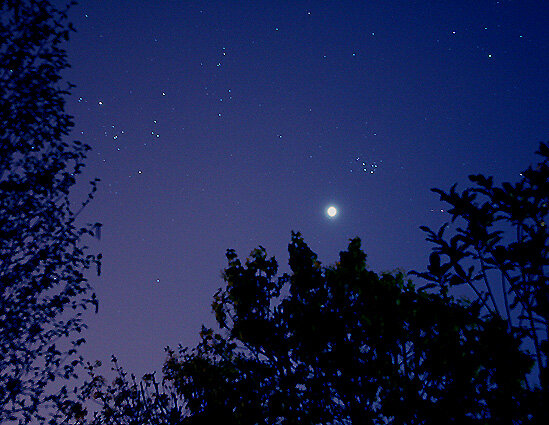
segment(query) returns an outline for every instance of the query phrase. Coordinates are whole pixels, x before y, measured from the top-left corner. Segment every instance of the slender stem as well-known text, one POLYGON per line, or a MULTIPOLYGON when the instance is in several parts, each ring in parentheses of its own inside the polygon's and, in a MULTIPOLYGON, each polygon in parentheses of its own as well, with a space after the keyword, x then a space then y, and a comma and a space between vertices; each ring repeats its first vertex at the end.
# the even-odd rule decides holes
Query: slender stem
POLYGON ((527 310, 529 308, 526 302, 525 301, 526 298, 524 294, 520 292, 519 288, 515 285, 511 283, 512 281, 510 275, 504 270, 500 268, 500 270, 503 275, 510 285, 510 289, 515 295, 518 299, 523 309, 523 310, 527 310))
POLYGON ((486 267, 484 261, 484 260, 478 248, 477 249, 477 254, 479 258, 481 265, 482 274, 484 282, 493 305, 496 313, 500 318, 501 316, 492 289, 487 277, 486 271, 486 267))
MULTIPOLYGON (((490 314, 493 315, 497 313, 499 316, 499 311, 498 313, 496 309, 496 313, 492 310, 482 295, 475 286, 473 282, 465 275, 458 272, 454 266, 454 270, 457 276, 461 278, 464 282, 466 282, 475 293, 478 299, 482 302, 483 306, 487 309, 490 314)), ((497 307, 494 303, 495 308, 497 309, 497 307)), ((454 263, 452 264, 456 264, 458 263, 454 263)))
POLYGON ((540 382, 543 388, 547 388, 547 383, 543 376, 542 372, 543 368, 542 361, 542 356, 538 338, 536 330, 533 315, 530 307, 527 310, 530 324, 530 328, 532 333, 532 338, 534 343, 539 373, 540 382))
POLYGON ((475 286, 472 281, 468 279, 464 279, 467 283, 472 289, 475 293, 477 297, 482 303, 487 310, 492 315, 496 314, 490 307, 486 300, 478 290, 475 286))
POLYGON ((508 331, 511 331, 512 327, 512 323, 510 310, 507 293, 505 282, 505 278, 503 272, 501 274, 501 281, 502 289, 504 300, 505 307, 507 318, 508 331))

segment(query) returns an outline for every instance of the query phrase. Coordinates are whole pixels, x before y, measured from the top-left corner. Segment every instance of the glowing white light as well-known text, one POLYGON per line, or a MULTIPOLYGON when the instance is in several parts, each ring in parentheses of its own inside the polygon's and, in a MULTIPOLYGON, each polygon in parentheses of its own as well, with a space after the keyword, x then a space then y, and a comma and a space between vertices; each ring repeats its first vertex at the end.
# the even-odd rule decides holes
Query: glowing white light
POLYGON ((327 212, 328 216, 333 217, 335 217, 337 214, 337 210, 334 206, 330 206, 327 210, 327 212))

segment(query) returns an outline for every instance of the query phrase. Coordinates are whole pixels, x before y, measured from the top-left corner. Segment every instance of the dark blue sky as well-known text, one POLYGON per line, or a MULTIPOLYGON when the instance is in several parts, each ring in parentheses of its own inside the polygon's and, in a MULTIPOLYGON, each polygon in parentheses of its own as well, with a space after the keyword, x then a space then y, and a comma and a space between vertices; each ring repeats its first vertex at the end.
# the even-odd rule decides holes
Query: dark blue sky
POLYGON ((139 374, 162 366, 164 346, 195 345, 202 322, 211 325, 210 305, 213 293, 220 286, 226 248, 235 248, 243 257, 260 244, 278 258, 282 270, 287 270, 286 248, 292 230, 299 231, 324 263, 332 263, 351 237, 360 236, 372 270, 423 268, 430 250, 418 225, 437 226, 447 218, 431 187, 447 188, 457 181, 463 188, 468 174, 480 172, 513 181, 532 160, 539 141, 547 140, 549 15, 545 1, 234 1, 117 1, 83 1, 70 13, 77 30, 68 47, 72 68, 65 76, 77 86, 67 106, 77 122, 73 136, 93 146, 83 181, 96 176, 102 179, 96 199, 82 215, 82 220, 103 222, 102 240, 96 245, 104 257, 102 277, 91 279, 101 301, 99 315, 89 316, 86 355, 106 361, 114 352, 125 366, 139 374), (333 220, 326 215, 326 208, 333 203, 340 212, 333 220))

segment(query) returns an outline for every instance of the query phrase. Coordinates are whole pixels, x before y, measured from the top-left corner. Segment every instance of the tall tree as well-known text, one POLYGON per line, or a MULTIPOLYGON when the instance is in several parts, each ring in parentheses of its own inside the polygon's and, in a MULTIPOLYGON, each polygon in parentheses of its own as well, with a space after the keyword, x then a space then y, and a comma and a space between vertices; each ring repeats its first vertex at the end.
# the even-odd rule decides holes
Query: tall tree
POLYGON ((549 236, 548 227, 549 199, 549 146, 541 142, 537 153, 543 158, 540 162, 520 173, 521 178, 515 183, 494 184, 493 178, 479 174, 468 176, 474 186, 458 192, 455 184, 448 192, 438 189, 433 189, 449 207, 447 211, 456 230, 449 235, 450 223, 446 223, 436 232, 426 227, 421 227, 427 234, 427 240, 434 244, 427 271, 416 274, 428 280, 430 286, 438 286, 444 291, 456 286, 468 286, 474 293, 488 316, 500 318, 506 322, 509 330, 520 331, 528 340, 526 348, 531 351, 537 367, 538 375, 537 380, 542 390, 542 396, 549 402, 549 380, 548 367, 549 345, 549 236))
MULTIPOLYGON (((89 254, 81 239, 86 234, 92 234, 92 227, 79 228, 75 223, 76 214, 69 201, 69 192, 82 168, 88 146, 76 141, 64 141, 73 125, 72 117, 65 112, 65 100, 71 86, 63 80, 61 74, 68 64, 63 44, 68 38, 71 27, 67 20, 67 8, 62 9, 45 0, 8 0, 0 2, 0 423, 55 423, 55 418, 70 411, 76 415, 81 408, 68 399, 68 390, 56 381, 72 377, 79 359, 76 349, 83 341, 77 334, 85 327, 81 319, 82 310, 91 303, 96 304, 84 272, 100 259, 89 254)), ((90 200, 95 188, 95 182, 84 205, 90 200)))

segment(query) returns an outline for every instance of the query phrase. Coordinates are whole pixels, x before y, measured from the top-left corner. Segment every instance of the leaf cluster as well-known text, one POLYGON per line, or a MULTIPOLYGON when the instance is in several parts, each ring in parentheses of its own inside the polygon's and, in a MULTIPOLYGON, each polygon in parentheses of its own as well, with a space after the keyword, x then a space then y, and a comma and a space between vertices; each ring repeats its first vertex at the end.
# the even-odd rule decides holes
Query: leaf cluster
POLYGON ((549 390, 547 370, 549 319, 549 279, 546 272, 549 262, 549 235, 547 227, 547 220, 549 209, 549 146, 541 142, 538 153, 543 158, 537 165, 529 167, 520 174, 521 178, 518 182, 495 185, 492 177, 486 177, 480 174, 468 176, 474 186, 458 192, 455 184, 448 192, 438 189, 433 189, 448 206, 447 210, 452 219, 436 232, 427 227, 421 227, 427 234, 427 240, 434 245, 426 271, 413 273, 429 281, 426 287, 438 287, 446 294, 450 288, 464 285, 470 287, 486 314, 505 320, 510 331, 519 332, 526 338, 539 372, 538 381, 545 392, 549 390), (455 228, 453 235, 447 235, 451 223, 455 228))

